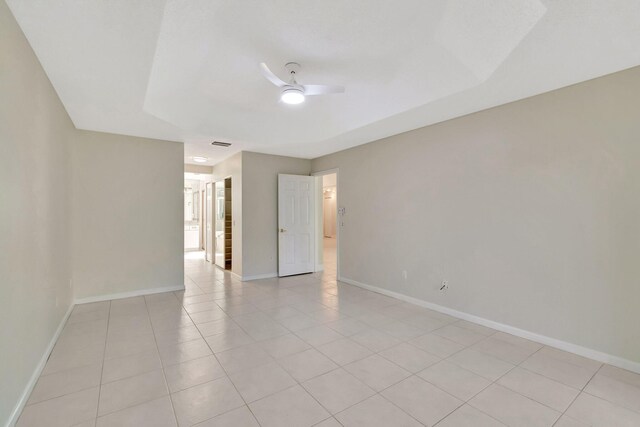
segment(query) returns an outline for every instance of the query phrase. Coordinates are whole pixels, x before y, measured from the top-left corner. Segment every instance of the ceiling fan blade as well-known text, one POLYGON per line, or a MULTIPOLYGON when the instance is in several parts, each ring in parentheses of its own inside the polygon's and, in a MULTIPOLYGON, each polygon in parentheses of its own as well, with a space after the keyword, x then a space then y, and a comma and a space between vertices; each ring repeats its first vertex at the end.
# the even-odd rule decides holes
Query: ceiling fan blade
POLYGON ((263 75, 263 76, 275 85, 279 87, 281 87, 287 85, 287 83, 282 80, 273 73, 268 67, 265 63, 260 63, 260 68, 263 75))
POLYGON ((305 95, 319 95, 326 94, 341 93, 345 92, 345 88, 343 86, 325 85, 303 85, 305 95))

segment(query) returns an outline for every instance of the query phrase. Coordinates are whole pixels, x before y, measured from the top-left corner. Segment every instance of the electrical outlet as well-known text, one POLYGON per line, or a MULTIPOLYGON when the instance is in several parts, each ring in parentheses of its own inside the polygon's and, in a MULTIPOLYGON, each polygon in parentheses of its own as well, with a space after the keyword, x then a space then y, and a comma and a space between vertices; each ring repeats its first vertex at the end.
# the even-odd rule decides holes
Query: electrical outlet
POLYGON ((449 285, 448 281, 444 280, 441 283, 440 291, 443 292, 447 291, 449 289, 449 285))
POLYGON ((402 277, 405 281, 407 279, 408 275, 406 270, 403 270, 402 273, 402 277))

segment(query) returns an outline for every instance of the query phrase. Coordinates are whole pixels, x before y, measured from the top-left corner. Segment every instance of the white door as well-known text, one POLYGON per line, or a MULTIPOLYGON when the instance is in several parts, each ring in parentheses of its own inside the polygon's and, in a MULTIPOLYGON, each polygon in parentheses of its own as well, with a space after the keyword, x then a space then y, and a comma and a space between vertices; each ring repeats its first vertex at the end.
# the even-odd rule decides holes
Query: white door
POLYGON ((315 205, 314 189, 315 177, 306 176, 278 174, 278 256, 279 270, 279 277, 312 272, 314 271, 315 205))
POLYGON ((213 243, 212 239, 213 219, 213 206, 212 202, 213 188, 213 183, 206 183, 205 210, 205 214, 206 218, 205 223, 205 257, 207 261, 212 262, 213 256, 213 243))

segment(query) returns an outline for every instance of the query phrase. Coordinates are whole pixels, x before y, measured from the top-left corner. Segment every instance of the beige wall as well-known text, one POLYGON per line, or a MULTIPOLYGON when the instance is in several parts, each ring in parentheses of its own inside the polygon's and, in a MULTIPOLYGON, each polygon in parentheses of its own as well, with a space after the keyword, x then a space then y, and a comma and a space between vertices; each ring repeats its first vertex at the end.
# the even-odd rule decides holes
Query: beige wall
POLYGON ((32 50, 4 1, 0 2, 0 426, 16 418, 17 412, 45 362, 57 330, 76 298, 100 296, 122 292, 138 292, 144 289, 183 285, 183 260, 182 249, 183 227, 183 146, 179 144, 76 130, 32 50))
POLYGON ((180 287, 184 285, 183 270, 184 209, 183 204, 184 169, 183 158, 183 144, 171 142, 94 132, 76 131, 72 144, 72 184, 73 280, 76 298, 88 298, 109 295, 180 287))
POLYGON ((242 243, 243 227, 242 214, 243 210, 242 189, 243 176, 242 175, 242 159, 243 153, 239 152, 213 167, 213 181, 220 181, 231 176, 232 182, 232 219, 233 223, 232 230, 232 272, 240 276, 243 274, 243 258, 242 260, 243 248, 242 243))
POLYGON ((242 161, 243 180, 242 187, 243 217, 243 278, 254 278, 258 276, 276 276, 278 271, 277 258, 278 251, 277 184, 277 174, 288 174, 309 175, 311 166, 310 160, 248 152, 242 152, 242 161))
POLYGON ((344 277, 637 362, 640 361, 640 324, 638 317, 640 262, 640 68, 636 68, 542 95, 392 137, 314 160, 313 171, 339 168, 339 203, 346 208, 340 243, 341 270, 344 277), (446 295, 437 291, 442 280, 449 280, 450 288, 446 295), (407 270, 408 278, 403 280, 402 271, 407 270))
POLYGON ((201 165, 188 164, 184 164, 184 172, 187 173, 208 174, 212 174, 213 168, 213 166, 201 165))
POLYGON ((53 336, 72 303, 69 229, 68 139, 74 130, 73 125, 50 83, 4 1, 0 1, 0 425, 4 425, 13 413, 53 336))

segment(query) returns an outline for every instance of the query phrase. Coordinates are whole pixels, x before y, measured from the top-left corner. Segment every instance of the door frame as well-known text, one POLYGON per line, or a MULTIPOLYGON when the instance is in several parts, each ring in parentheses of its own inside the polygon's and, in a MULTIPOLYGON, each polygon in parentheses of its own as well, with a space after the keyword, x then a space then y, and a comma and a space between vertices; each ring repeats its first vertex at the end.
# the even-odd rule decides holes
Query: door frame
MULTIPOLYGON (((341 193, 340 186, 340 179, 339 168, 328 169, 311 173, 311 176, 320 177, 327 175, 336 174, 336 190, 337 194, 336 201, 336 282, 340 276, 341 271, 340 264, 340 241, 341 225, 340 227, 341 217, 339 214, 341 193)), ((316 206, 315 215, 316 213, 316 224, 318 224, 318 215, 322 217, 323 215, 323 198, 320 206, 316 206)), ((320 236, 322 243, 324 238, 324 234, 323 230, 316 230, 316 239, 320 236)), ((317 255, 314 260, 314 271, 318 273, 319 269, 317 255)), ((316 201, 318 201, 320 196, 322 196, 322 186, 320 186, 320 195, 316 195, 316 201)), ((323 264, 324 262, 324 250, 323 252, 323 264)), ((318 191, 318 187, 316 184, 316 191, 318 191)))
POLYGON ((204 225, 205 231, 204 230, 205 238, 205 260, 215 265, 214 259, 215 253, 214 241, 212 240, 214 227, 214 214, 213 210, 214 206, 213 199, 215 187, 214 183, 209 181, 205 183, 205 197, 204 204, 206 204, 204 225), (210 188, 211 200, 207 200, 207 194, 210 188), (211 233, 208 229, 209 222, 211 222, 211 233), (209 246, 211 250, 209 257, 209 246))

